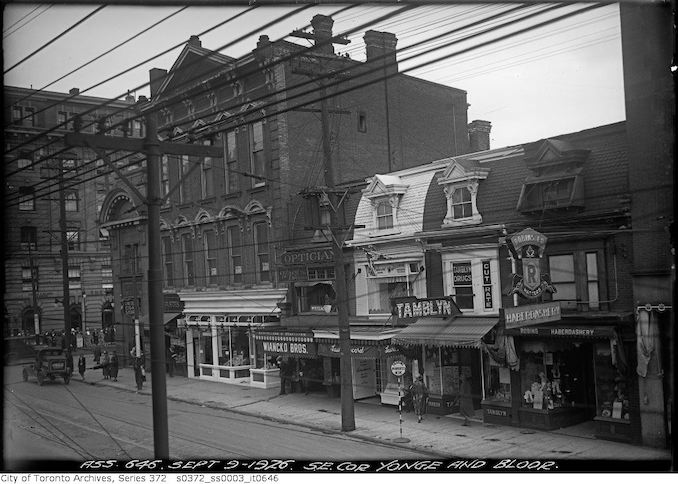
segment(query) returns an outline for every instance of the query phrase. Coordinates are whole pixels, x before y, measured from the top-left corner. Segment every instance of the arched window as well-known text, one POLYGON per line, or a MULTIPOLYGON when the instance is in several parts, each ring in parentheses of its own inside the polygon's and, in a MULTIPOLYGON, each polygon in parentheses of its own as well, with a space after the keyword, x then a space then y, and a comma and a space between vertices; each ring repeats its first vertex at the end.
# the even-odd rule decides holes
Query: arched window
POLYGON ((378 229, 384 229, 393 228, 393 207, 389 201, 381 201, 377 206, 377 225, 378 229))

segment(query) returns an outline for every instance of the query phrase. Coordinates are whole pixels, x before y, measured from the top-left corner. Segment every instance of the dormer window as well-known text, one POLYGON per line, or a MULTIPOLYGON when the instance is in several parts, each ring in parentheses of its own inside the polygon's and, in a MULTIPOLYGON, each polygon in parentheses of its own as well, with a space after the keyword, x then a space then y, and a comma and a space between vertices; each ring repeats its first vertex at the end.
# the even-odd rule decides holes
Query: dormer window
POLYGON ((363 192, 365 197, 370 200, 373 211, 372 228, 376 230, 374 234, 379 236, 394 233, 394 229, 399 226, 398 219, 398 211, 402 198, 407 191, 408 185, 404 184, 399 176, 393 175, 375 175, 371 180, 368 186, 363 192))
POLYGON ((472 216, 472 197, 471 192, 468 187, 457 187, 452 194, 452 205, 453 219, 458 220, 468 218, 472 216))
POLYGON ((480 181, 486 179, 489 173, 489 168, 482 167, 479 161, 471 159, 454 159, 437 182, 444 187, 444 191, 447 198, 447 213, 443 223, 443 227, 477 224, 482 223, 482 216, 477 209, 477 194, 480 181))
POLYGON ((582 208, 584 200, 584 191, 583 166, 591 151, 578 149, 563 140, 545 140, 537 144, 527 145, 525 149, 526 153, 525 164, 532 174, 525 179, 517 206, 518 210, 525 213, 557 209, 582 208))
POLYGON ((377 204, 377 211, 376 215, 377 219, 377 227, 379 230, 393 228, 393 208, 390 203, 387 199, 386 201, 382 201, 377 204))

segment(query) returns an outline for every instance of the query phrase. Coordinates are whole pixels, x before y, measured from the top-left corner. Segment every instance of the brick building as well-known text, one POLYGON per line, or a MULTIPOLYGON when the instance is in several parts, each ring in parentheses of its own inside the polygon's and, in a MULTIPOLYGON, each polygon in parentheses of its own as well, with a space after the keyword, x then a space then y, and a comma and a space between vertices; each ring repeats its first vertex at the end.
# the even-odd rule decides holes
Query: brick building
MULTIPOLYGON (((159 136, 167 141, 204 143, 224 147, 224 158, 163 157, 162 191, 170 196, 161 211, 165 294, 181 299, 186 330, 172 340, 185 359, 188 376, 234 381, 249 377, 249 369, 267 365, 260 344, 252 338, 254 328, 281 325, 279 304, 294 313, 304 312, 292 279, 281 280, 279 255, 330 246, 321 233, 306 229, 312 222, 302 190, 324 185, 321 126, 319 110, 318 67, 335 72, 338 83, 327 82, 332 154, 336 183, 344 187, 363 183, 364 178, 376 172, 418 164, 422 161, 469 151, 466 92, 397 73, 395 61, 395 35, 371 31, 365 34, 368 58, 366 64, 335 54, 332 46, 321 41, 332 36, 332 18, 320 15, 313 18, 313 36, 318 44, 309 49, 288 41, 272 42, 263 34, 252 52, 238 59, 203 48, 199 39, 192 36, 170 70, 151 69, 151 101, 145 109, 159 114, 159 136)), ((122 183, 108 193, 101 219, 102 226, 110 230, 116 299, 137 298, 142 329, 148 331, 145 274, 144 209, 122 183)), ((312 269, 315 278, 330 283, 333 277, 326 262, 312 269)), ((118 311, 115 317, 127 330, 125 341, 132 342, 131 317, 118 311)), ((181 312, 167 311, 166 322, 175 321, 181 312)), ((133 179, 143 188, 144 173, 133 179)), ((308 274, 300 282, 308 287, 308 274)))
MULTIPOLYGON (((68 242, 68 279, 70 298, 69 302, 72 328, 101 330, 113 301, 113 285, 112 264, 107 234, 99 229, 98 220, 102 204, 114 177, 93 152, 81 149, 65 149, 62 141, 65 131, 72 131, 74 116, 82 114, 83 132, 94 132, 103 116, 111 123, 122 122, 129 114, 127 110, 134 101, 133 97, 111 103, 106 99, 79 94, 77 89, 62 93, 6 86, 4 91, 5 111, 5 188, 4 220, 8 222, 4 231, 4 300, 6 315, 4 335, 33 334, 35 330, 34 313, 38 313, 38 326, 40 332, 64 329, 63 287, 58 171, 59 163, 63 160, 65 211, 68 242)), ((128 127, 127 136, 143 136, 143 124, 135 120, 128 127)), ((119 126, 109 134, 121 136, 124 132, 119 126)), ((120 166, 129 163, 121 161, 120 166)))

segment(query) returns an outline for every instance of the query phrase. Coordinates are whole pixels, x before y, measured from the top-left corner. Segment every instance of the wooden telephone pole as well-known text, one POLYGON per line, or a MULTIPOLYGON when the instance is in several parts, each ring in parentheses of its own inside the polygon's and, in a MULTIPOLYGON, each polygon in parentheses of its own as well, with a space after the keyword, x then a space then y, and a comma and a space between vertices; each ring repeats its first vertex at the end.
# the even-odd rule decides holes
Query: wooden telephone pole
POLYGON ((322 55, 333 55, 333 43, 346 44, 351 41, 345 39, 332 39, 331 32, 333 21, 330 17, 315 15, 310 23, 314 29, 313 33, 294 31, 291 36, 313 40, 318 48, 319 58, 309 56, 301 57, 293 72, 319 78, 321 103, 321 116, 325 186, 317 190, 326 194, 330 202, 330 230, 333 240, 331 241, 335 264, 335 287, 338 317, 340 352, 341 403, 342 431, 354 431, 355 427, 350 336, 350 327, 348 319, 348 303, 343 253, 344 242, 343 237, 344 223, 341 206, 346 197, 339 197, 339 191, 335 188, 334 173, 331 155, 330 134, 325 82, 323 77, 330 72, 323 64, 322 55))
MULTIPOLYGON (((219 158, 223 157, 223 149, 219 147, 162 142, 158 141, 156 114, 148 111, 145 116, 146 124, 146 139, 106 136, 102 134, 92 135, 78 133, 66 134, 65 145, 72 146, 88 147, 98 151, 105 150, 115 150, 146 153, 147 179, 146 196, 142 195, 106 156, 104 160, 108 165, 148 208, 147 223, 148 257, 148 317, 150 328, 153 418, 155 458, 160 459, 169 459, 166 378, 165 374, 166 366, 163 309, 161 251, 160 228, 160 208, 165 201, 160 190, 160 158, 162 154, 182 155, 219 158)), ((140 97, 139 102, 146 102, 146 97, 140 97)))

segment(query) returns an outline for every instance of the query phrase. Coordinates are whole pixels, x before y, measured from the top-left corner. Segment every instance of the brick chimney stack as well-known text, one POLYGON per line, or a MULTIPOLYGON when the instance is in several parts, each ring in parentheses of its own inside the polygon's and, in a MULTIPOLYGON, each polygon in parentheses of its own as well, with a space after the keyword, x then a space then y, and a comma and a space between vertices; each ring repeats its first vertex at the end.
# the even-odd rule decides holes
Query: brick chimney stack
POLYGON ((313 51, 317 53, 328 55, 335 55, 334 47, 330 39, 333 37, 332 30, 334 21, 331 17, 319 14, 316 14, 311 21, 311 25, 313 28, 313 33, 315 40, 315 44, 317 45, 324 42, 325 44, 313 51))
POLYGON ((187 43, 189 45, 191 45, 197 47, 202 47, 201 41, 200 40, 198 36, 194 35, 191 35, 187 43))
POLYGON ((483 120, 475 120, 468 124, 469 141, 471 153, 479 151, 485 151, 490 149, 490 140, 491 122, 483 120))
POLYGON ((149 71, 150 83, 150 91, 151 99, 155 98, 159 90, 160 86, 165 79, 165 77, 168 71, 164 69, 157 68, 153 68, 149 71))
POLYGON ((366 47, 366 56, 367 62, 375 62, 385 66, 390 72, 398 72, 398 67, 396 57, 396 52, 397 38, 395 34, 388 32, 382 32, 370 30, 364 34, 364 40, 366 47))
POLYGON ((79 88, 72 88, 69 90, 69 94, 72 95, 78 95, 80 92, 79 88))

